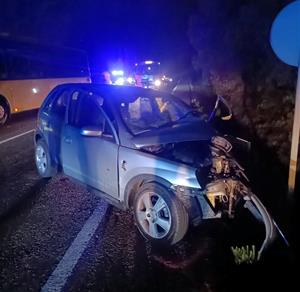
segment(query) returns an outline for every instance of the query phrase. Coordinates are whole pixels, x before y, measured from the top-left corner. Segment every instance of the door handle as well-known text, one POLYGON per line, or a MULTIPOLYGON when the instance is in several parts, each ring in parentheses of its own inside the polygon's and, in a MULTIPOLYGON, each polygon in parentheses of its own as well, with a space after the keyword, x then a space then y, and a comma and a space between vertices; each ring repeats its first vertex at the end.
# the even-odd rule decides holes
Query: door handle
POLYGON ((72 139, 69 137, 64 137, 64 142, 68 144, 71 144, 72 143, 72 139))

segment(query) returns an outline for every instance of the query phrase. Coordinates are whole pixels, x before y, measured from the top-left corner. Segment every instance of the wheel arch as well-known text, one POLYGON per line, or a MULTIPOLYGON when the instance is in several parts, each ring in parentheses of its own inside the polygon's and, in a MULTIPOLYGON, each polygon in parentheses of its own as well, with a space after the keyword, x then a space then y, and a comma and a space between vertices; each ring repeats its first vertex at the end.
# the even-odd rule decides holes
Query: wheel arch
POLYGON ((132 178, 127 184, 125 188, 124 195, 124 201, 126 208, 131 208, 133 204, 134 195, 141 187, 143 185, 147 183, 156 183, 161 185, 167 188, 169 190, 172 185, 172 184, 163 178, 155 175, 147 174, 141 174, 132 178))
POLYGON ((0 102, 3 102, 6 106, 8 110, 8 116, 12 115, 11 114, 11 108, 10 104, 8 100, 5 96, 0 93, 0 102))
POLYGON ((42 139, 46 140, 44 138, 44 136, 40 131, 36 131, 35 135, 34 136, 34 141, 35 143, 40 140, 42 139))

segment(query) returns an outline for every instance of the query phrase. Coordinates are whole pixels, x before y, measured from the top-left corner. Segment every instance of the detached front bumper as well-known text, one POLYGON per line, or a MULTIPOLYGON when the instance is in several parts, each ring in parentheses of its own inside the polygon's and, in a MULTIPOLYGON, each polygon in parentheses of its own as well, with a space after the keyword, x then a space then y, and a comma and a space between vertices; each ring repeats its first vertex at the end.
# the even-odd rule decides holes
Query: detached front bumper
POLYGON ((228 179, 217 180, 208 184, 202 196, 197 196, 200 203, 203 215, 203 219, 210 219, 219 218, 226 216, 233 219, 235 218, 236 208, 241 206, 248 209, 255 219, 264 224, 265 230, 265 237, 257 253, 256 260, 260 259, 263 253, 272 243, 275 239, 277 234, 277 228, 272 217, 258 197, 250 191, 251 190, 238 180, 228 179))
POLYGON ((248 209, 256 219, 264 223, 265 229, 265 238, 258 252, 257 260, 259 260, 264 250, 268 248, 275 239, 276 238, 277 230, 274 221, 269 213, 265 207, 255 194, 251 193, 243 197, 245 201, 244 207, 248 209))

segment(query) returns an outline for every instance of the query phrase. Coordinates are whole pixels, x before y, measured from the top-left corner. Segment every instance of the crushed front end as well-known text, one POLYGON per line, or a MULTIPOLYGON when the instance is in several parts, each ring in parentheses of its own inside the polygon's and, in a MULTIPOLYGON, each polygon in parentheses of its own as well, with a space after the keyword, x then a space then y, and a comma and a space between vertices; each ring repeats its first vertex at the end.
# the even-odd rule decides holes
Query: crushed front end
POLYGON ((273 241, 276 235, 276 228, 274 221, 265 207, 256 195, 254 195, 248 185, 249 181, 248 177, 245 175, 244 170, 231 154, 232 144, 226 139, 219 136, 212 137, 210 148, 210 162, 197 169, 197 176, 200 183, 205 186, 201 192, 197 197, 201 206, 202 214, 202 219, 220 218, 225 216, 229 218, 235 218, 236 209, 242 207, 247 208, 256 219, 264 224, 265 228, 265 238, 257 254, 257 260, 259 260, 263 252, 273 241))

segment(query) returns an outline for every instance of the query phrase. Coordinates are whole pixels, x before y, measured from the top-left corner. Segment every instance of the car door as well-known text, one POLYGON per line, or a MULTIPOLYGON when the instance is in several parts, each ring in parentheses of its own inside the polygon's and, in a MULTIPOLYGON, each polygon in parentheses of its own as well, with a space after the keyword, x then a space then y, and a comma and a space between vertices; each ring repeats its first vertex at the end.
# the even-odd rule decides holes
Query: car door
POLYGON ((49 97, 41 110, 39 114, 39 123, 42 130, 50 152, 51 157, 56 164, 60 164, 62 131, 62 128, 65 122, 65 116, 67 104, 69 96, 69 91, 65 89, 56 89, 49 97))
POLYGON ((65 173, 77 179, 82 182, 110 195, 115 198, 118 198, 118 169, 117 165, 118 153, 118 147, 109 122, 101 106, 100 97, 91 92, 81 91, 74 91, 71 96, 68 113, 68 121, 63 130, 62 153, 63 169, 65 173), (85 135, 91 132, 101 132, 101 136, 93 135, 85 135))

